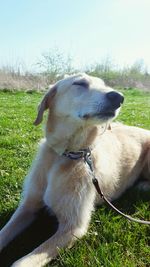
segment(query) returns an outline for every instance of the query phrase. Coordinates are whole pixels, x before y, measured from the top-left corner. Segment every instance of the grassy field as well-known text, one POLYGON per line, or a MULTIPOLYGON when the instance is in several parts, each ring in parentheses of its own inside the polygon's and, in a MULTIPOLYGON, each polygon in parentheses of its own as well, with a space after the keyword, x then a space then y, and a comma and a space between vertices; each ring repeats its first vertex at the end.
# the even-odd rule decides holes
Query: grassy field
MULTIPOLYGON (((0 92, 0 228, 4 225, 16 208, 19 201, 23 178, 26 175, 36 150, 38 142, 43 135, 42 127, 34 127, 33 122, 35 117, 37 104, 42 96, 37 93, 29 94, 22 92, 15 93, 4 92, 0 92)), ((50 264, 46 266, 56 267, 60 266, 67 267, 82 267, 86 266, 97 267, 150 267, 150 227, 129 222, 119 216, 104 205, 97 210, 93 215, 88 233, 85 238, 79 240, 71 250, 61 251, 60 256, 50 264)), ((0 267, 10 266, 13 261, 29 252, 41 242, 49 237, 56 230, 57 224, 55 218, 49 218, 48 214, 43 210, 38 215, 38 220, 6 248, 0 255, 0 267), (40 230, 44 227, 44 231, 40 230)), ((129 125, 134 125, 150 129, 150 93, 146 93, 132 89, 123 92, 126 98, 125 102, 118 120, 129 125)), ((115 203, 119 208, 135 217, 150 219, 150 192, 145 193, 140 192, 136 189, 130 189, 124 196, 115 203)))

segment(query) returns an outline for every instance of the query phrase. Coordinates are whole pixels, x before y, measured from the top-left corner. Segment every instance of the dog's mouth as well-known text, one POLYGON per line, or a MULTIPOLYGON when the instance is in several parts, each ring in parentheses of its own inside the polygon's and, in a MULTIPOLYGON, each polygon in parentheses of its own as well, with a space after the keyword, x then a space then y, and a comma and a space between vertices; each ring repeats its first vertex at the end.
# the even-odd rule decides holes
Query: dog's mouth
POLYGON ((107 119, 115 117, 115 113, 116 115, 115 111, 110 111, 108 112, 101 112, 97 114, 95 114, 95 118, 96 117, 104 119, 107 118, 105 119, 109 118, 107 119))
POLYGON ((83 117, 83 119, 90 119, 94 118, 106 120, 113 118, 116 116, 116 111, 110 111, 106 112, 102 112, 90 114, 85 114, 83 117))

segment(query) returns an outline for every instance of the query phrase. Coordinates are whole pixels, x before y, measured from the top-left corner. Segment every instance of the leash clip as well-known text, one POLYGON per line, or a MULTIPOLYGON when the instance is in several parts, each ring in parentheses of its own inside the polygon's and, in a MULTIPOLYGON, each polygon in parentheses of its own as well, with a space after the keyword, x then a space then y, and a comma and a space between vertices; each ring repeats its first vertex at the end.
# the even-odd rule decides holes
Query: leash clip
POLYGON ((89 147, 86 151, 86 152, 84 156, 84 160, 86 164, 87 163, 91 171, 93 176, 94 176, 94 171, 93 162, 91 156, 91 151, 89 147))

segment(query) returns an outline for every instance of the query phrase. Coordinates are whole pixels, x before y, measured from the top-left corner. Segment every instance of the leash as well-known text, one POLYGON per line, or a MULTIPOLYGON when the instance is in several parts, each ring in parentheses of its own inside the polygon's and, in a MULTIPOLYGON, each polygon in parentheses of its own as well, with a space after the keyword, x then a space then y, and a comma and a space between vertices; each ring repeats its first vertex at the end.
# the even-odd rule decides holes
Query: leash
POLYGON ((119 214, 126 218, 127 219, 131 221, 143 224, 150 225, 150 221, 147 221, 134 218, 122 212, 111 203, 103 193, 99 185, 99 183, 96 177, 94 172, 94 168, 93 161, 91 155, 91 151, 88 147, 87 149, 83 149, 77 152, 75 152, 65 151, 62 155, 68 157, 69 159, 76 160, 83 158, 85 163, 87 164, 90 169, 92 175, 92 179, 93 185, 94 185, 97 192, 100 196, 108 205, 110 207, 119 214))

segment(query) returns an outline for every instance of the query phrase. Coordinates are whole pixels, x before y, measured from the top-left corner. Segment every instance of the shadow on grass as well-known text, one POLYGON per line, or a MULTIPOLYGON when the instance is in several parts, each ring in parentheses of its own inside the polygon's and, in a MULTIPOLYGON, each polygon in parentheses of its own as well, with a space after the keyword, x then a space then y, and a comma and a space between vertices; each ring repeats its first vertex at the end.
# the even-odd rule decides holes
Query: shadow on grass
POLYGON ((139 190, 138 187, 135 186, 135 187, 129 189, 118 199, 113 202, 117 207, 123 211, 132 215, 132 214, 136 212, 136 207, 141 207, 139 206, 143 203, 150 203, 150 191, 147 191, 139 190))
MULTIPOLYGON (((4 267, 8 267, 18 259, 29 253, 43 242, 46 240, 55 233, 58 227, 58 222, 55 216, 50 216, 46 210, 47 209, 42 209, 37 215, 36 219, 27 229, 11 242, 9 244, 0 254, 0 266, 4 267)), ((13 212, 12 212, 6 216, 2 213, 0 217, 7 217, 7 222, 11 216, 13 212)))

